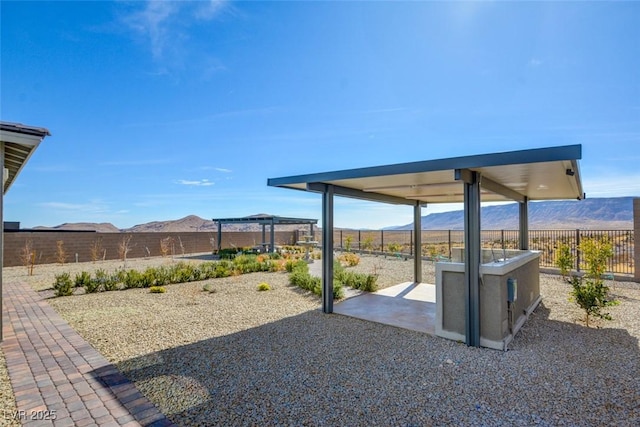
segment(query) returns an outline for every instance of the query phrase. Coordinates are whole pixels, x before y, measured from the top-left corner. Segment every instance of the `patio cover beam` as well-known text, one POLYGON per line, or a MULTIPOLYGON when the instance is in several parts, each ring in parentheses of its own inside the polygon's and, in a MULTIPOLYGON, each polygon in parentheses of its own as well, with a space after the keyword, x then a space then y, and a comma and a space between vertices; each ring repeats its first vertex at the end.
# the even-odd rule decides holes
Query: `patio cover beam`
MULTIPOLYGON (((335 185, 332 185, 333 189, 333 194, 341 196, 369 201, 374 201, 393 204, 415 205, 415 201, 399 197, 377 193, 366 192, 361 190, 335 185)), ((306 185, 307 191, 318 192, 322 193, 327 184, 316 182, 311 182, 306 185)))
POLYGON ((480 176, 480 186, 494 193, 499 194, 520 203, 524 202, 525 196, 507 187, 484 176, 480 176))

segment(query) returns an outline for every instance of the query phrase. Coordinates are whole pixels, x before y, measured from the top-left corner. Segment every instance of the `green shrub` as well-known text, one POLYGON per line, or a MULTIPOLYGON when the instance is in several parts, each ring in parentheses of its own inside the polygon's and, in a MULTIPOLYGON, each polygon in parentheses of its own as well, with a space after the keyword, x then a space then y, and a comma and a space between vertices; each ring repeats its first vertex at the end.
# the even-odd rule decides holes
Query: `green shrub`
MULTIPOLYGON (((344 290, 342 284, 338 281, 334 280, 333 285, 333 298, 336 299, 340 299, 344 298, 344 290)), ((321 289, 319 293, 318 291, 318 295, 321 295, 321 289)))
POLYGON ((556 265, 560 270, 561 276, 566 277, 572 268, 574 264, 574 258, 569 244, 563 242, 558 245, 556 255, 556 265))
POLYGON ((145 279, 142 273, 136 270, 128 270, 124 273, 123 284, 125 289, 140 288, 144 287, 145 279))
POLYGON ((585 279, 575 276, 568 280, 573 288, 571 295, 573 300, 585 311, 586 317, 585 321, 588 328, 590 317, 595 316, 607 320, 613 320, 610 314, 602 311, 603 307, 618 305, 619 301, 610 300, 608 296, 609 288, 600 280, 585 279))
POLYGON ((296 259, 288 259, 285 264, 285 270, 290 273, 299 268, 303 268, 308 270, 308 266, 306 262, 304 260, 296 259))
POLYGON ((262 282, 257 286, 257 290, 260 291, 268 291, 271 289, 270 285, 264 282, 262 282))
POLYGON ((96 279, 97 278, 93 278, 89 280, 89 282, 84 285, 85 293, 95 293, 100 291, 102 286, 101 282, 96 279))
POLYGON ((354 253, 344 253, 339 257, 340 263, 344 263, 348 266, 354 266, 358 265, 360 261, 360 257, 354 253))
POLYGON ((91 281, 91 277, 89 273, 85 271, 83 271, 75 275, 74 280, 74 286, 77 287, 85 287, 90 284, 91 281))
POLYGON ((228 277, 232 274, 232 270, 229 265, 221 263, 215 267, 215 277, 217 278, 228 277))
POLYGON ((588 328, 590 316, 594 316, 607 320, 611 320, 610 314, 602 311, 605 307, 619 304, 619 302, 608 298, 609 287, 605 286, 602 276, 605 272, 608 259, 613 255, 612 245, 607 238, 598 239, 592 238, 587 238, 580 242, 579 248, 583 255, 583 259, 586 270, 584 277, 575 276, 568 279, 573 289, 571 293, 572 298, 585 312, 586 316, 585 323, 588 328))
POLYGON ((70 277, 70 273, 61 273, 63 274, 56 275, 54 285, 53 284, 54 293, 56 297, 72 295, 73 291, 73 283, 70 277))
POLYGON ((103 269, 99 269, 95 271, 93 279, 96 282, 101 286, 103 291, 111 291, 116 290, 119 282, 117 274, 110 275, 103 269))
POLYGON ((161 286, 152 286, 149 288, 149 292, 152 293, 165 293, 166 291, 165 287, 161 286))

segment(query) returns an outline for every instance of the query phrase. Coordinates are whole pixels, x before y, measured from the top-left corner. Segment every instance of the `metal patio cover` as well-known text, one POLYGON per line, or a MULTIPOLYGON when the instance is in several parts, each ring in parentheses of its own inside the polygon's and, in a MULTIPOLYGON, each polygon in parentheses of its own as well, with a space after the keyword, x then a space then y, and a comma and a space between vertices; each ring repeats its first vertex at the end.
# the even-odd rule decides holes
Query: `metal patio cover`
MULTIPOLYGON (((0 124, 0 148, 2 153, 0 160, 3 179, 3 183, 2 194, 0 194, 0 223, 2 226, 2 233, 0 233, 0 270, 3 265, 3 244, 4 222, 3 211, 4 195, 13 183, 20 172, 31 156, 45 137, 50 135, 48 129, 1 121, 0 124)), ((2 302, 2 278, 0 274, 0 307, 3 307, 2 302)), ((2 320, 3 314, 0 312, 0 342, 3 338, 2 329, 2 320)))
POLYGON ((270 227, 269 252, 275 252, 275 225, 309 225, 310 229, 310 234, 313 235, 313 227, 318 221, 317 219, 297 218, 263 214, 258 214, 244 217, 224 218, 215 218, 211 220, 217 223, 218 251, 220 251, 222 247, 222 224, 245 224, 250 223, 262 225, 263 243, 264 245, 265 235, 265 228, 268 224, 270 227))
MULTIPOLYGON (((481 261, 480 218, 481 201, 515 201, 519 203, 520 228, 519 233, 520 249, 528 249, 528 201, 533 200, 576 199, 584 198, 578 162, 582 155, 581 145, 562 146, 432 160, 268 179, 269 186, 322 193, 323 214, 322 229, 322 260, 323 264, 322 283, 323 313, 333 313, 333 197, 340 196, 397 204, 412 205, 414 214, 414 226, 413 253, 421 254, 421 206, 431 203, 464 203, 464 225, 465 303, 466 319, 465 323, 466 345, 480 346, 480 265, 481 261)), ((414 261, 414 279, 417 284, 422 281, 422 268, 421 257, 415 256, 414 261)))
POLYGON ((577 159, 581 159, 581 145, 564 146, 431 160, 328 172, 269 179, 267 185, 309 191, 318 191, 316 184, 330 184, 334 186, 336 195, 389 203, 413 205, 417 200, 420 204, 439 203, 462 203, 464 199, 462 170, 479 173, 482 201, 520 201, 529 200, 580 199, 584 198, 577 159))
POLYGON ((6 176, 3 187, 3 194, 7 191, 13 182, 30 157, 35 151, 44 137, 50 135, 49 131, 44 128, 23 125, 18 123, 0 122, 0 140, 4 148, 3 159, 3 166, 7 169, 6 176))

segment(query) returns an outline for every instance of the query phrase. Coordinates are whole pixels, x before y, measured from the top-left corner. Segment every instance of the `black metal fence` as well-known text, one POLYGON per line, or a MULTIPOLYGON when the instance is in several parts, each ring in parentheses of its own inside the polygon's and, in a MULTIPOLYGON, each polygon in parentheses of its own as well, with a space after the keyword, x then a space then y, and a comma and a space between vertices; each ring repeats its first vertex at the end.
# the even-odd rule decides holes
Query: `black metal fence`
MULTIPOLYGON (((540 263, 541 267, 555 267, 558 244, 565 243, 571 247, 576 261, 575 269, 579 271, 583 268, 579 246, 582 239, 607 237, 613 246, 613 255, 608 262, 608 272, 620 274, 634 274, 634 230, 584 230, 576 229, 574 230, 529 230, 529 249, 541 252, 540 263)), ((413 255, 413 232, 409 230, 350 230, 343 229, 334 231, 334 240, 336 248, 376 253, 413 255)), ((422 243, 422 255, 434 259, 442 259, 451 258, 452 247, 464 247, 464 232, 460 230, 424 230, 421 235, 422 243)), ((519 249, 519 230, 482 230, 481 235, 482 247, 496 249, 519 249)))

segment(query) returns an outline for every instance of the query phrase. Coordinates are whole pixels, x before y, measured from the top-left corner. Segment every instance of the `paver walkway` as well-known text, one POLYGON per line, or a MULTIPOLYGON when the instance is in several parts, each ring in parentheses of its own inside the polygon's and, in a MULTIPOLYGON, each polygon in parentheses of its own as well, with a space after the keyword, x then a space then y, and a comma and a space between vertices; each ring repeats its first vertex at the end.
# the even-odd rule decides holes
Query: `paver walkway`
POLYGON ((4 283, 3 314, 3 328, 4 340, 2 344, 18 410, 17 414, 8 414, 21 420, 24 426, 169 426, 173 425, 137 388, 63 320, 57 312, 28 285, 17 283, 4 283))

